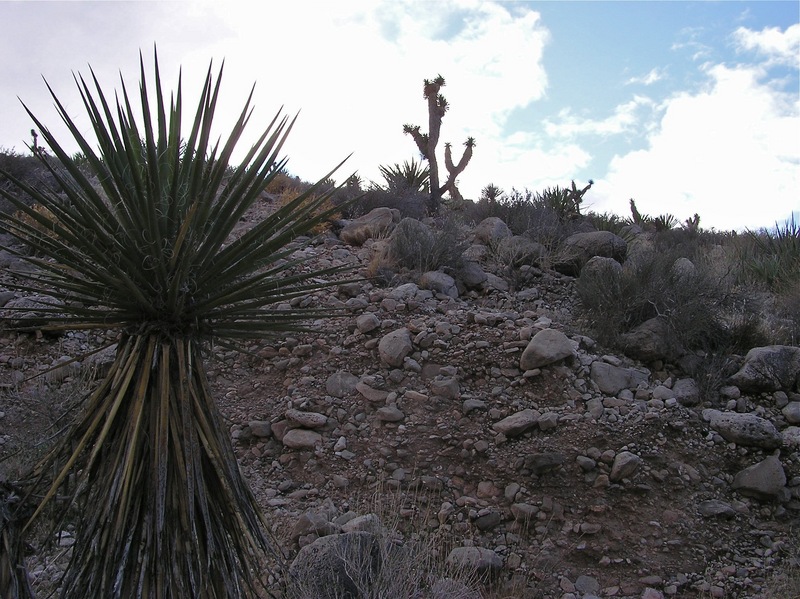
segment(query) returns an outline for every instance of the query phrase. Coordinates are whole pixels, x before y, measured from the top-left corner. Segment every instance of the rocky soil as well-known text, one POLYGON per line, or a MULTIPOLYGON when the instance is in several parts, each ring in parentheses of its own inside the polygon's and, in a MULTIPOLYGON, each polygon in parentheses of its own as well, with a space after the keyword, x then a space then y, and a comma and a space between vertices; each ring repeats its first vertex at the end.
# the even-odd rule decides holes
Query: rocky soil
MULTIPOLYGON (((313 323, 312 332, 250 345, 248 355, 213 348, 208 372, 245 474, 290 558, 318 538, 353 529, 356 518, 373 512, 407 538, 423 531, 437 536, 440 558, 474 560, 495 579, 488 592, 497 597, 619 598, 698 597, 776 597, 777 579, 797 568, 800 526, 800 398, 797 387, 751 392, 743 378, 727 380, 719 396, 705 397, 704 386, 667 361, 638 362, 598 346, 579 318, 574 277, 529 267, 525 285, 511 292, 500 271, 484 260, 479 266, 486 277, 471 286, 457 280, 454 288, 437 276, 382 288, 367 281, 349 283, 302 300, 309 305, 342 309, 340 318, 313 323), (457 547, 476 547, 487 551, 450 553, 457 547)), ((104 356, 80 357, 105 341, 95 334, 75 333, 54 337, 5 330, 0 351, 0 381, 5 386, 0 417, 0 466, 7 471, 38 452, 32 443, 48 439, 53 422, 104 356), (30 380, 31 376, 75 357, 80 360, 30 380)), ((358 246, 331 235, 301 251, 309 268, 340 263, 366 268, 385 243, 367 235, 358 246)), ((32 573, 43 581, 56 575, 58 564, 32 559, 32 573)), ((10 292, 3 295, 3 302, 21 301, 10 292)))

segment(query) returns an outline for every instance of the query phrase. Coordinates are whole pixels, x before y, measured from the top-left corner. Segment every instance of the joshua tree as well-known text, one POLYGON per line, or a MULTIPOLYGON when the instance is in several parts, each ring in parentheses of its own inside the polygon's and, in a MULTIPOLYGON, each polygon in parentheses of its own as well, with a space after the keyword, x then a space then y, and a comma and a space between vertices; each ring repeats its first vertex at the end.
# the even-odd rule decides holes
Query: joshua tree
POLYGON ((428 208, 429 213, 434 214, 438 212, 439 207, 443 193, 449 191, 453 200, 461 197, 456 187, 456 177, 464 170, 472 155, 472 149, 475 145, 475 139, 470 136, 464 144, 466 148, 458 164, 454 164, 452 160, 450 143, 445 145, 445 164, 448 171, 448 178, 444 184, 440 186, 439 169, 435 152, 439 139, 442 120, 449 106, 444 96, 439 91, 445 84, 444 78, 439 74, 434 80, 424 79, 423 95, 428 104, 429 120, 429 130, 427 134, 420 132, 420 126, 407 124, 403 128, 404 133, 411 135, 415 142, 422 156, 429 164, 430 188, 430 198, 428 208))
POLYGON ((571 181, 571 189, 565 191, 570 207, 572 217, 580 217, 580 206, 583 200, 583 197, 588 190, 593 186, 594 181, 590 179, 587 185, 580 190, 578 190, 574 180, 571 181))
POLYGON ((100 329, 117 341, 116 358, 106 378, 84 399, 78 416, 48 456, 32 472, 29 498, 41 497, 31 522, 58 496, 58 512, 76 517, 76 544, 62 584, 61 598, 225 599, 256 596, 267 553, 271 549, 263 515, 239 470, 227 428, 223 423, 206 378, 203 353, 212 341, 224 344, 298 328, 311 317, 327 316, 324 312, 289 308, 294 298, 310 295, 331 284, 335 269, 312 272, 300 270, 292 255, 299 237, 329 216, 317 209, 331 196, 315 185, 244 233, 234 236, 235 226, 286 162, 278 156, 294 121, 278 113, 236 169, 227 165, 252 111, 249 97, 227 140, 211 142, 211 128, 220 86, 221 68, 215 80, 210 65, 190 130, 183 131, 183 100, 179 81, 176 96, 165 99, 156 56, 154 91, 148 88, 141 56, 140 111, 135 110, 124 84, 113 109, 92 73, 91 86, 82 77, 75 77, 99 147, 97 153, 51 89, 57 109, 99 182, 98 190, 38 119, 28 111, 60 167, 42 161, 64 192, 35 188, 4 172, 5 177, 51 212, 49 218, 30 208, 8 189, 0 192, 23 216, 1 215, 0 229, 27 243, 35 252, 21 256, 36 268, 21 275, 17 290, 45 293, 54 299, 40 307, 38 317, 20 317, 27 328, 47 330, 100 329))

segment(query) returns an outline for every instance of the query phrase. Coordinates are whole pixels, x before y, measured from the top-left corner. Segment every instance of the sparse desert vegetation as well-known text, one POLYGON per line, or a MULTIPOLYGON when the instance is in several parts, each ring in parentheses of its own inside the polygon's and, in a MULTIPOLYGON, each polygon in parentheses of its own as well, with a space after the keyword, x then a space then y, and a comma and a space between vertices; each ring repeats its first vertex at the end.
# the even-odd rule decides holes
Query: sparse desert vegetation
MULTIPOLYGON (((83 139, 81 155, 67 155, 48 133, 34 139, 30 156, 0 150, 2 209, 0 480, 0 592, 13 599, 57 593, 63 597, 280 597, 284 599, 439 599, 724 597, 770 599, 800 594, 797 538, 800 531, 800 228, 795 220, 762 231, 706 231, 699 216, 641 215, 631 199, 631 215, 595 214, 584 205, 592 181, 537 191, 486 187, 476 200, 462 198, 455 184, 475 145, 471 137, 457 165, 447 152, 443 185, 433 158, 446 101, 439 93, 445 79, 425 80, 425 98, 439 118, 429 135, 407 124, 423 158, 381 167, 383 182, 364 182, 356 175, 336 184, 336 171, 314 184, 292 176, 278 157, 287 122, 278 118, 242 167, 227 163, 243 122, 220 147, 207 142, 215 95, 211 73, 192 128, 182 132, 158 82, 156 107, 143 98, 145 130, 94 112, 101 151, 83 139)), ((84 87, 87 97, 104 98, 103 90, 84 87)), ((134 111, 126 97, 120 115, 134 111)))

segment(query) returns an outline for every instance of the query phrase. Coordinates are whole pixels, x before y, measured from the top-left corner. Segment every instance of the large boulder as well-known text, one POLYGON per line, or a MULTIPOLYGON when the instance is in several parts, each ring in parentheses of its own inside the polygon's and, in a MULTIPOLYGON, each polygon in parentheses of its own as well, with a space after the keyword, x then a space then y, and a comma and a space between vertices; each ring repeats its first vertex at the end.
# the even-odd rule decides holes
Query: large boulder
POLYGON ((497 217, 488 217, 479 223, 474 230, 473 234, 476 242, 488 245, 496 243, 503 239, 512 237, 512 232, 504 221, 497 217))
POLYGON ((730 382, 746 392, 774 391, 779 390, 800 390, 800 347, 776 345, 754 348, 746 354, 744 363, 740 370, 730 378, 730 382))
POLYGON ((621 262, 625 259, 628 244, 620 237, 609 231, 592 231, 594 232, 577 233, 570 236, 563 243, 554 265, 555 270, 568 275, 577 276, 583 267, 592 257, 597 256, 609 257, 621 262))
POLYGON ((340 239, 347 244, 360 246, 368 239, 384 236, 389 233, 400 220, 400 214, 399 210, 386 207, 379 207, 360 217, 347 223, 342 229, 339 234, 340 239))
POLYGON ((703 410, 703 418, 707 420, 712 428, 728 441, 741 445, 758 447, 766 449, 774 449, 780 447, 782 443, 782 436, 771 422, 750 413, 723 412, 713 409, 703 410))
POLYGON ((576 351, 568 337, 563 332, 553 329, 545 329, 535 334, 523 352, 520 361, 520 368, 525 371, 552 364, 576 356, 576 351))
POLYGON ((785 494, 785 486, 787 481, 784 469, 778 457, 773 455, 740 471, 735 476, 731 487, 744 495, 763 500, 781 499, 785 494))

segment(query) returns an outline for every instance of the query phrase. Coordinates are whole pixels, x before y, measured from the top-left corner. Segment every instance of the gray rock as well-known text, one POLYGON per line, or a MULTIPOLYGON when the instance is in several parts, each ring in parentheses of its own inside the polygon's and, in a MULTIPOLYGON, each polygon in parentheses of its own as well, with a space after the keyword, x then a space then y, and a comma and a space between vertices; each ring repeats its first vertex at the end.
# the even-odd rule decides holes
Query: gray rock
POLYGON ((708 518, 715 517, 719 517, 730 518, 734 517, 736 513, 732 506, 720 500, 709 500, 701 502, 698 506, 698 510, 701 516, 708 518))
POLYGON ((327 423, 328 419, 326 415, 324 414, 313 412, 307 412, 294 409, 288 409, 284 415, 289 421, 298 426, 310 429, 323 428, 327 423))
POLYGON ((575 588, 582 593, 596 593, 601 590, 600 583, 593 577, 585 575, 581 575, 576 580, 574 584, 575 588))
POLYGON ((522 434, 537 425, 538 420, 541 414, 533 409, 526 409, 509 416, 493 424, 492 427, 496 432, 501 433, 508 437, 513 437, 522 434))
POLYGON ((572 358, 576 355, 576 351, 568 337, 563 332, 553 329, 544 329, 534 335, 523 352, 520 361, 520 368, 524 371, 530 370, 555 363, 568 358, 572 358))
POLYGON ((539 475, 559 469, 566 460, 566 455, 556 452, 541 453, 532 454, 525 457, 524 462, 525 468, 531 470, 534 474, 539 475))
POLYGON ((402 328, 391 332, 381 338, 378 347, 379 355, 382 361, 390 366, 397 367, 402 367, 404 358, 410 354, 413 348, 410 333, 407 328, 402 328))
POLYGON ((376 415, 378 419, 384 422, 397 422, 401 421, 405 418, 405 414, 395 406, 386 406, 378 409, 376 415))
POLYGON ((281 440, 284 446, 293 449, 313 449, 322 444, 322 436, 317 432, 310 430, 298 428, 287 430, 281 440))
POLYGON ((800 347, 775 345, 751 349, 745 356, 745 361, 741 369, 730 378, 730 382, 746 392, 786 390, 786 391, 799 390, 800 380, 800 347))
POLYGON ((432 395, 451 399, 458 399, 460 396, 460 386, 456 377, 438 377, 430 383, 430 390, 432 395))
POLYGON ((641 457, 628 451, 622 451, 615 456, 610 474, 608 479, 613 482, 617 482, 632 476, 638 468, 641 462, 641 457))
POLYGON ((744 495, 764 500, 774 499, 781 496, 787 481, 784 469, 778 457, 773 455, 740 471, 735 476, 731 487, 744 495))
POLYGON ((497 217, 489 217, 480 222, 476 227, 473 232, 476 241, 483 244, 487 245, 498 242, 502 239, 511 237, 513 235, 511 231, 504 221, 497 217))
POLYGON ((271 423, 267 421, 262 421, 254 420, 247 423, 252 434, 256 437, 263 438, 267 438, 272 436, 272 430, 271 423))
POLYGON ((424 289, 428 289, 436 293, 442 294, 452 298, 457 298, 459 294, 456 282, 454 278, 447 274, 439 271, 429 271, 420 276, 419 285, 424 289))
POLYGON ((415 297, 419 291, 419 288, 416 283, 410 282, 398 286, 387 293, 387 298, 397 301, 404 301, 415 297))
POLYGON ((644 322, 628 332, 620 335, 619 341, 624 353, 631 358, 645 362, 650 362, 658 360, 672 360, 682 353, 665 318, 655 317, 644 322))
POLYGON ((339 238, 347 244, 361 246, 367 239, 376 238, 385 235, 400 221, 400 214, 399 210, 386 207, 380 207, 374 209, 365 215, 347 223, 339 233, 339 238))
POLYGON ((627 252, 627 243, 620 237, 609 231, 592 231, 594 232, 577 233, 569 237, 564 241, 555 261, 554 268, 559 272, 573 276, 577 276, 585 264, 594 256, 610 257, 622 263, 627 252))
POLYGON ((506 264, 518 268, 524 265, 537 265, 546 253, 546 250, 543 245, 525 236, 514 236, 501 239, 496 245, 495 250, 496 252, 506 264))
POLYGON ((290 574, 297 583, 301 595, 321 599, 361 599, 360 588, 369 588, 369 581, 375 577, 383 565, 380 542, 372 533, 362 531, 324 536, 302 548, 290 566, 290 574))
POLYGON ((588 260, 581 270, 578 283, 579 287, 587 293, 599 293, 601 290, 612 289, 618 284, 622 273, 622 265, 616 260, 610 257, 594 256, 588 260))
POLYGON ((699 404, 701 400, 700 391, 696 381, 690 378, 676 380, 672 388, 673 395, 682 405, 689 406, 694 406, 699 404))
POLYGON ((800 423, 800 402, 795 401, 787 404, 781 411, 784 417, 788 423, 792 424, 796 424, 800 423))
POLYGON ((728 441, 741 445, 758 447, 769 449, 780 447, 782 440, 781 435, 771 422, 750 413, 723 412, 713 409, 707 409, 702 412, 703 418, 709 421, 710 426, 728 441))
POLYGON ((342 398, 353 394, 359 381, 358 377, 346 371, 339 371, 330 375, 326 381, 326 392, 333 397, 342 398))
POLYGON ((783 443, 788 447, 795 447, 800 448, 800 426, 790 426, 782 431, 782 435, 783 443))
POLYGON ((458 279, 468 289, 479 289, 487 279, 487 275, 483 270, 476 262, 470 260, 466 260, 457 273, 458 279))
POLYGON ((619 367, 600 361, 592 362, 590 375, 592 379, 603 393, 614 396, 624 389, 635 390, 640 383, 646 383, 649 377, 649 373, 638 369, 619 367))
POLYGON ((380 321, 376 314, 371 313, 360 314, 356 319, 356 328, 362 333, 368 333, 380 327, 380 321))
POLYGON ((492 574, 497 572, 503 567, 503 562, 502 557, 492 550, 480 547, 458 547, 453 549, 448 555, 446 559, 446 564, 459 572, 474 572, 480 574, 492 574))

